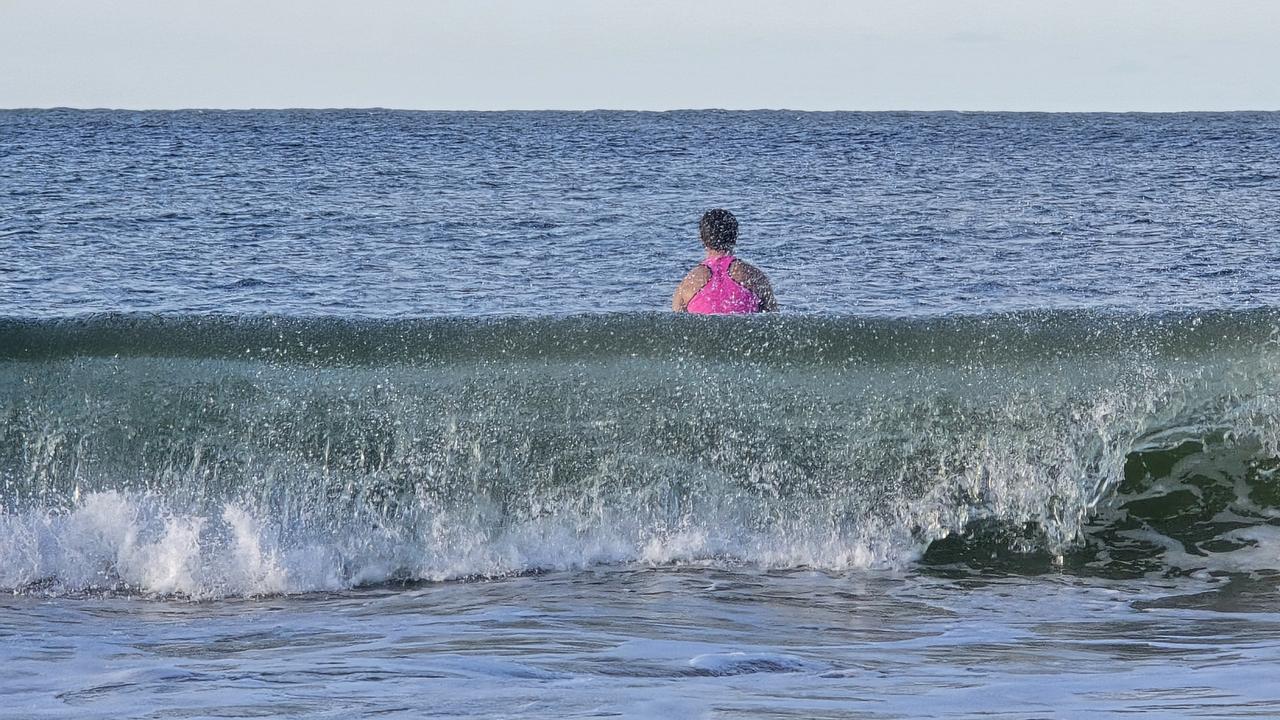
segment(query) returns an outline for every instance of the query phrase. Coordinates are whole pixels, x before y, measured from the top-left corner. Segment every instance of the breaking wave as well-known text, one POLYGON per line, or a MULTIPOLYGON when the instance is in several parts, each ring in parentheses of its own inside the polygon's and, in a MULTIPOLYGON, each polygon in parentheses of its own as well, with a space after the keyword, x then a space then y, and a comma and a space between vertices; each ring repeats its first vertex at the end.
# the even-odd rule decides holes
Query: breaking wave
POLYGON ((209 597, 313 591, 374 583, 488 576, 607 563, 699 563, 830 570, 1003 562, 1028 572, 1056 566, 1105 573, 1280 570, 1280 384, 1276 312, 1258 311, 1149 315, 1065 312, 913 319, 798 317, 710 318, 632 315, 547 319, 374 321, 224 317, 104 316, 62 320, 0 319, 0 589, 31 592, 115 591, 209 597))

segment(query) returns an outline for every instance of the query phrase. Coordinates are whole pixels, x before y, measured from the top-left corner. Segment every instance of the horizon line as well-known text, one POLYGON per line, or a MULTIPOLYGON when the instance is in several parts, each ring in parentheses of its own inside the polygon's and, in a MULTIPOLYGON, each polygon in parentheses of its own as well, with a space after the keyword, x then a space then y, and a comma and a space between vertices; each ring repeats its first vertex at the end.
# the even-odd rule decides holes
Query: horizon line
POLYGON ((702 112, 745 113, 768 112, 817 114, 856 113, 906 114, 1042 114, 1046 115, 1091 114, 1162 114, 1276 113, 1280 109, 1244 108, 1222 109, 1099 109, 1077 110, 1011 109, 965 109, 945 108, 923 109, 891 109, 887 108, 865 109, 804 109, 780 107, 678 107, 657 109, 649 108, 560 108, 556 107, 536 108, 431 108, 376 106, 245 106, 228 107, 200 106, 105 106, 54 105, 50 106, 0 106, 0 112, 45 111, 114 112, 279 112, 302 111, 327 112, 408 112, 439 113, 642 113, 653 114, 702 112))

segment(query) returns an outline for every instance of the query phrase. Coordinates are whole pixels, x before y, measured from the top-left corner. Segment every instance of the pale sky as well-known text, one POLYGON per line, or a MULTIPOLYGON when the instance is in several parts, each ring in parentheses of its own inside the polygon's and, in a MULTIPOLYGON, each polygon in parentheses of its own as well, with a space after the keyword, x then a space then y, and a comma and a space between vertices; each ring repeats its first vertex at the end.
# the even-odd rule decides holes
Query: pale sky
POLYGON ((1280 0, 887 0, 876 2, 821 0, 191 0, 0 0, 0 107, 226 108, 381 107, 412 109, 568 109, 783 108, 805 110, 1012 110, 1075 111, 1280 110, 1280 0))

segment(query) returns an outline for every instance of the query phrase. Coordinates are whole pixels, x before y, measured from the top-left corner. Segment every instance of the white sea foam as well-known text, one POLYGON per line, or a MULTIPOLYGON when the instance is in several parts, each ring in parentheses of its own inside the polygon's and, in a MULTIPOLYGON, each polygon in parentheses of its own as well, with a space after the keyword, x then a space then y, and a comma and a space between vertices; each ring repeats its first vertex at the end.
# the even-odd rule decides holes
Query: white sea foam
POLYGON ((153 498, 114 491, 86 493, 70 513, 35 511, 0 517, 0 586, 11 588, 46 586, 69 592, 102 589, 132 590, 153 594, 179 594, 193 597, 268 594, 342 587, 332 551, 304 544, 285 551, 252 513, 235 504, 226 504, 219 518, 171 513, 153 498))
POLYGON ((35 510, 0 516, 0 587, 61 593, 106 590, 200 598, 309 592, 401 580, 442 580, 633 562, 657 566, 687 563, 750 563, 765 567, 811 567, 840 570, 899 564, 917 555, 918 547, 873 549, 834 535, 820 539, 745 532, 724 518, 707 526, 660 532, 618 519, 587 528, 577 518, 550 517, 500 528, 456 525, 389 541, 381 529, 346 525, 340 534, 309 538, 302 528, 287 528, 241 504, 227 503, 209 513, 181 513, 154 496, 105 491, 85 493, 70 512, 35 510))

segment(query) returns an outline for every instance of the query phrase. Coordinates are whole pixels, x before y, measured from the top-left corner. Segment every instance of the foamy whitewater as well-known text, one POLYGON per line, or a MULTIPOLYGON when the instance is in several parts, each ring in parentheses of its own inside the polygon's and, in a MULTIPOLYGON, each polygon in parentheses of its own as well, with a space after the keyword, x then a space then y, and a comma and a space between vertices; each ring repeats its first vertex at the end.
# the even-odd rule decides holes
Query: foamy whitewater
POLYGON ((722 113, 0 112, 0 591, 1 717, 943 717, 1253 717, 1280 714, 1274 674, 1280 654, 1280 307, 1275 304, 1280 117, 1270 114, 1168 116, 722 113), (675 281, 697 259, 696 216, 713 204, 733 208, 743 223, 742 255, 771 272, 785 311, 769 317, 676 317, 663 311, 675 281))
POLYGON ((932 549, 976 542, 959 558, 981 563, 994 546, 1080 565, 1271 568, 1256 550, 1278 509, 1267 496, 1277 437, 1276 316, 1269 310, 1214 315, 1121 316, 1087 313, 1051 313, 913 321, 803 318, 691 319, 648 315, 497 322, 126 319, 11 322, 2 329, 14 340, 1 387, 7 412, 6 481, 2 587, 56 594, 106 590, 210 598, 344 589, 392 581, 445 580, 638 562, 651 566, 679 563, 830 570, 907 568, 932 549), (1209 550, 1202 555, 1169 555, 1168 548, 1190 541, 1209 550), (1208 514, 1194 532, 1184 538, 1183 516, 1208 514))

